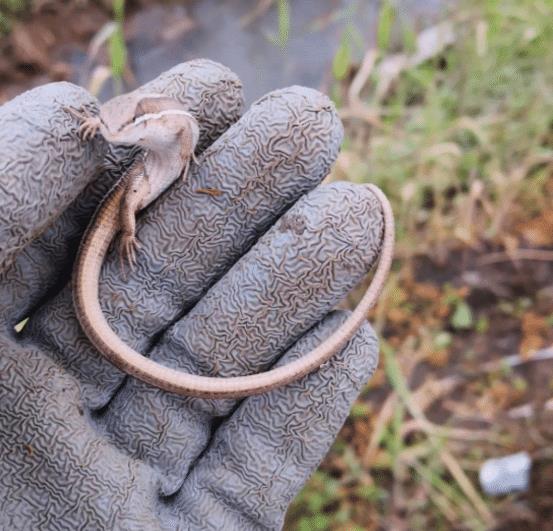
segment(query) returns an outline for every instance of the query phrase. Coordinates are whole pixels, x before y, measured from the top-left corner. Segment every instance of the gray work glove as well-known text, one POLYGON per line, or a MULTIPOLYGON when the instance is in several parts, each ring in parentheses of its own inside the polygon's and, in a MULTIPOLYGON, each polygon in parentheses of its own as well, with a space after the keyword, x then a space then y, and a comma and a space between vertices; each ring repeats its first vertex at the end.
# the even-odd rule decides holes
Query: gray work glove
MULTIPOLYGON (((55 83, 29 91, 0 108, 0 317, 3 332, 0 343, 0 528, 12 530, 280 529, 288 505, 329 449, 353 401, 377 364, 377 341, 369 325, 364 326, 342 351, 309 376, 278 390, 243 400, 206 400, 168 394, 121 373, 92 347, 80 328, 72 306, 70 272, 79 239, 98 202, 134 153, 108 146, 99 135, 90 143, 81 142, 76 133, 77 122, 63 107, 96 109, 97 103, 85 90, 67 83, 55 83), (31 317, 21 333, 14 333, 14 324, 31 317)), ((198 162, 185 183, 177 183, 140 216, 138 265, 125 280, 116 258, 110 252, 101 277, 101 302, 111 326, 132 347, 166 365, 213 376, 243 375, 258 372, 301 355, 320 343, 343 322, 348 312, 332 310, 377 259, 383 225, 380 210, 371 193, 358 185, 339 183, 317 187, 336 158, 343 132, 331 101, 313 89, 296 87, 275 91, 255 103, 242 117, 242 87, 235 74, 218 64, 200 59, 177 66, 141 89, 169 94, 188 105, 202 126, 198 162)))

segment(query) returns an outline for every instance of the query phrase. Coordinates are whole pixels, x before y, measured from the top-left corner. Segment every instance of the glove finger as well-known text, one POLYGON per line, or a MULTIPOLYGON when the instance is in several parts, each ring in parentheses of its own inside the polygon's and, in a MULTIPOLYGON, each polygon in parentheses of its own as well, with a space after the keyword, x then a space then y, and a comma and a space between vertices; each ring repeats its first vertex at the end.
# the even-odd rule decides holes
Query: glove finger
MULTIPOLYGON (((0 298, 4 303, 4 320, 11 326, 29 314, 46 295, 54 292, 66 282, 70 273, 71 263, 80 238, 101 199, 119 177, 123 168, 129 165, 136 150, 106 145, 99 135, 90 143, 80 143, 75 132, 75 121, 60 109, 62 105, 80 107, 82 102, 67 98, 54 106, 51 102, 52 97, 48 95, 36 99, 51 112, 52 125, 48 129, 39 127, 40 123, 33 118, 30 130, 45 131, 57 136, 53 141, 48 136, 48 142, 36 143, 32 149, 18 147, 14 156, 18 163, 12 165, 15 171, 36 175, 36 164, 30 164, 29 157, 43 152, 47 167, 39 172, 42 180, 49 175, 57 182, 61 173, 58 166, 62 164, 69 169, 63 171, 78 175, 82 181, 81 185, 88 181, 88 186, 52 225, 21 252, 7 270, 0 274, 0 298), (107 159, 114 169, 95 172, 107 148, 107 159), (85 156, 89 151, 97 156, 90 162, 85 156), (52 156, 56 149, 60 151, 59 156, 52 156), (93 173, 98 173, 94 179, 89 179, 93 173)), ((199 151, 203 150, 239 118, 244 104, 241 83, 234 73, 222 65, 208 60, 196 60, 178 65, 137 90, 143 92, 162 92, 178 99, 197 113, 200 129, 199 151)), ((78 93, 85 103, 93 100, 85 90, 66 84, 57 84, 78 93)), ((25 130, 20 136, 29 142, 35 137, 25 130)), ((23 192, 21 196, 32 205, 36 199, 23 192)), ((0 145, 9 145, 8 139, 3 143, 0 133, 0 145)))
MULTIPOLYGON (((196 302, 211 284, 215 282, 275 219, 306 191, 318 184, 326 175, 337 154, 342 137, 342 128, 333 106, 327 98, 315 90, 294 87, 272 93, 254 104, 244 117, 205 151, 187 182, 175 186, 148 209, 139 221, 137 235, 142 247, 137 266, 126 281, 121 274, 117 256, 109 255, 102 271, 100 297, 108 320, 120 337, 140 352, 146 352, 162 331, 196 302), (202 190, 217 190, 206 195, 202 190)), ((123 375, 100 356, 84 337, 76 320, 70 290, 67 286, 60 295, 46 305, 30 320, 28 331, 82 381, 85 402, 94 409, 104 406, 122 381, 123 375)))
MULTIPOLYGON (((262 395, 251 397, 242 402, 236 411, 217 429, 207 450, 194 465, 181 490, 167 507, 167 519, 178 522, 175 528, 206 529, 205 522, 209 522, 210 529, 242 530, 259 529, 281 529, 287 507, 328 451, 345 420, 352 404, 363 386, 376 369, 378 357, 378 344, 374 333, 368 324, 361 328, 345 347, 318 370, 296 382, 262 395)), ((279 364, 296 359, 319 344, 346 319, 346 312, 335 312, 307 334, 282 358, 279 364)))
POLYGON ((65 208, 72 202, 91 177, 95 169, 102 162, 103 152, 101 143, 85 145, 73 133, 72 117, 63 110, 63 106, 94 106, 94 99, 84 89, 67 83, 53 83, 26 92, 0 107, 0 147, 2 155, 0 159, 0 203, 2 207, 0 214, 0 271, 4 271, 29 241, 47 228, 65 208))
MULTIPOLYGON (((382 239, 383 219, 378 200, 366 187, 342 182, 319 187, 297 202, 256 244, 194 307, 190 312, 167 331, 150 356, 165 365, 184 368, 188 372, 224 377, 254 373, 265 370, 289 347, 329 312, 365 274, 376 260, 382 239)), ((102 415, 102 423, 118 447, 125 448, 133 456, 147 461, 162 474, 161 492, 168 495, 178 490, 191 464, 206 447, 215 418, 228 415, 236 405, 236 400, 207 400, 181 397, 164 392, 130 378, 102 415)))

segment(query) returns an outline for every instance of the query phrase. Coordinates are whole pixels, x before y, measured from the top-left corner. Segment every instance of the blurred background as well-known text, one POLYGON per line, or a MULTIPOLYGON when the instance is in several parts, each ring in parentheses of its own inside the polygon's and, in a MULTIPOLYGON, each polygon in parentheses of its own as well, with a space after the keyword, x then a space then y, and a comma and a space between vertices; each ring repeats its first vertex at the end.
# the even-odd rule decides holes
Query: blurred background
MULTIPOLYGON (((382 339, 380 368, 361 394, 331 451, 288 511, 286 530, 457 529, 553 529, 553 134, 553 0, 228 0, 161 1, 149 0, 0 0, 0 103, 33 86, 56 80, 69 80, 85 86, 102 100, 133 88, 182 61, 204 56, 226 64, 242 78, 248 104, 269 90, 296 83, 316 87, 331 95, 343 120, 347 137, 330 179, 377 183, 388 195, 396 213, 398 241, 394 269, 371 320, 382 339), (527 485, 522 471, 515 475, 520 485, 510 487, 508 474, 491 464, 498 478, 484 489, 478 477, 486 460, 525 451, 532 467, 527 485)), ((352 292, 345 306, 354 306, 361 292, 352 292)))

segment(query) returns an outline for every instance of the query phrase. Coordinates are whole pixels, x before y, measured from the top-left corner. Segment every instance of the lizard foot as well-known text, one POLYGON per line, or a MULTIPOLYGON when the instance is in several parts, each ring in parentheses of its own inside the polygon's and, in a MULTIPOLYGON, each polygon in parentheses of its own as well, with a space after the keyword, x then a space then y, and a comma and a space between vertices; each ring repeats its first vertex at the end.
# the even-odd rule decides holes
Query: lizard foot
POLYGON ((69 113, 81 122, 78 131, 83 140, 87 141, 92 139, 94 137, 100 126, 100 121, 99 117, 92 115, 85 107, 82 112, 70 107, 64 107, 64 110, 69 113))
POLYGON ((122 233, 120 239, 119 256, 120 268, 123 274, 126 276, 125 263, 128 263, 131 270, 134 268, 137 262, 136 257, 136 253, 141 247, 135 235, 130 233, 122 233))

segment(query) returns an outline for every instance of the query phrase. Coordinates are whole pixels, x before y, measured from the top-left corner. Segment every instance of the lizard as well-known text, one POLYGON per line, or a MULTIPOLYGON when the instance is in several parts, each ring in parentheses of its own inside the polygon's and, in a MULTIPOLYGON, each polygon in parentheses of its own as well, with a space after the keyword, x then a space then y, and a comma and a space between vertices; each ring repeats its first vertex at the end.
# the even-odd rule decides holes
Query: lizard
POLYGON ((119 252, 121 268, 126 261, 132 268, 136 263, 136 252, 139 246, 136 236, 136 214, 154 200, 174 182, 179 179, 186 179, 199 135, 199 126, 192 114, 175 99, 159 94, 130 93, 113 99, 101 106, 97 116, 70 108, 66 109, 81 122, 78 130, 85 141, 92 139, 98 131, 110 143, 140 146, 145 150, 118 181, 100 204, 81 241, 74 268, 73 279, 73 297, 76 314, 81 327, 93 345, 112 363, 126 373, 168 392, 204 398, 240 398, 269 391, 296 380, 313 371, 343 348, 365 321, 369 310, 374 306, 383 287, 392 263, 394 243, 394 217, 390 204, 382 191, 373 184, 364 184, 380 201, 384 222, 381 255, 371 283, 355 309, 336 331, 318 346, 300 358, 262 373, 243 376, 211 377, 186 373, 160 364, 135 351, 118 336, 108 324, 99 304, 99 281, 101 268, 109 247, 119 233, 119 252))
POLYGON ((96 213, 97 225, 91 224, 82 242, 81 252, 87 247, 87 240, 92 241, 94 229, 103 226, 107 228, 109 220, 110 231, 120 232, 119 246, 121 270, 126 260, 133 267, 136 263, 136 252, 140 246, 136 238, 136 213, 151 203, 179 177, 184 181, 188 174, 191 159, 195 161, 194 150, 199 138, 199 126, 192 114, 174 98, 155 93, 132 93, 114 98, 101 108, 98 116, 94 116, 87 110, 80 112, 68 107, 64 109, 81 121, 79 132, 85 141, 92 139, 98 131, 110 143, 131 146, 139 145, 144 150, 107 195, 96 213), (109 216, 114 210, 118 211, 117 218, 109 216))

